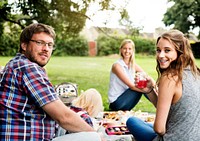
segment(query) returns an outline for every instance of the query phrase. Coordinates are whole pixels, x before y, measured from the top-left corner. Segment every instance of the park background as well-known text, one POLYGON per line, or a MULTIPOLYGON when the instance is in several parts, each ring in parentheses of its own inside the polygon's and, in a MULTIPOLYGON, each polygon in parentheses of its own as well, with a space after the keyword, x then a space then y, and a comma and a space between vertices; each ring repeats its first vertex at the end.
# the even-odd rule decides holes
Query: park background
MULTIPOLYGON (((63 82, 70 82, 78 84, 78 89, 80 95, 81 90, 85 90, 89 88, 95 88, 101 93, 105 110, 105 111, 109 110, 108 107, 108 101, 107 94, 108 92, 109 74, 112 63, 115 62, 118 57, 117 55, 108 55, 110 56, 94 57, 80 57, 74 56, 61 57, 53 56, 50 61, 46 66, 47 72, 51 82, 55 85, 59 84, 63 82)), ((157 75, 155 68, 156 66, 155 57, 151 56, 136 54, 136 62, 144 68, 148 74, 148 75, 152 76, 156 81, 157 75)), ((143 96, 136 107, 132 110, 137 111, 139 110, 154 113, 155 109, 151 103, 143 96)), ((0 64, 5 65, 10 58, 11 60, 11 57, 2 57, 1 55, 0 60, 0 64)), ((199 65, 200 67, 200 59, 196 59, 198 67, 199 65)))
MULTIPOLYGON (((136 48, 136 62, 143 67, 146 72, 156 80, 157 76, 156 70, 155 53, 155 46, 156 38, 162 33, 167 30, 174 28, 181 30, 190 40, 194 54, 196 58, 197 64, 200 68, 200 44, 199 39, 200 15, 199 11, 200 5, 198 0, 181 1, 177 0, 161 0, 165 1, 166 7, 165 11, 162 11, 163 15, 162 22, 164 27, 156 22, 157 26, 153 32, 148 33, 143 30, 149 24, 146 20, 145 25, 141 24, 136 24, 130 11, 134 11, 133 8, 137 9, 136 3, 135 2, 140 0, 124 0, 123 2, 116 0, 42 0, 16 1, 14 0, 0 0, 0 66, 5 66, 8 61, 18 52, 19 46, 19 36, 22 30, 29 24, 38 22, 50 25, 55 29, 57 36, 55 44, 55 49, 52 57, 49 63, 46 67, 48 75, 53 85, 56 85, 63 82, 70 82, 78 84, 79 94, 81 90, 85 90, 89 88, 96 88, 102 95, 105 110, 108 110, 108 103, 107 94, 108 90, 109 74, 111 66, 119 57, 118 55, 120 42, 126 38, 130 38, 135 42, 136 48), (100 12, 100 18, 95 19, 98 22, 103 19, 101 26, 97 26, 96 24, 89 28, 85 25, 87 21, 93 21, 95 16, 100 12), (96 4, 98 5, 92 13, 91 10, 96 4), (113 27, 113 23, 117 23, 117 27, 113 27)), ((155 112, 155 109, 151 103, 143 97, 134 110, 139 110, 151 112, 155 112)), ((148 10, 142 5, 139 9, 150 13, 154 11, 158 13, 163 8, 158 5, 159 1, 155 6, 155 8, 148 10)), ((151 21, 156 21, 156 16, 152 13, 151 21)), ((139 16, 143 16, 141 12, 136 15, 139 16)), ((148 1, 142 0, 145 4, 148 1)), ((149 6, 154 4, 146 4, 149 6)))

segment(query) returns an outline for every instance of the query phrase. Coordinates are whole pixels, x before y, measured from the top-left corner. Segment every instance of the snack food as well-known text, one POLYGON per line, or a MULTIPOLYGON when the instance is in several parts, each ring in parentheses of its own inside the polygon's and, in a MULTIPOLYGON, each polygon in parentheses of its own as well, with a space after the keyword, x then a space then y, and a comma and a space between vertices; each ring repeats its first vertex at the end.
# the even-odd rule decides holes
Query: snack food
POLYGON ((107 134, 110 135, 121 135, 130 134, 130 133, 126 126, 122 125, 120 126, 109 126, 105 128, 107 129, 105 129, 107 134))
POLYGON ((155 118, 155 116, 151 115, 153 116, 148 116, 145 121, 148 122, 154 122, 155 118))
POLYGON ((105 112, 103 116, 104 119, 107 120, 120 121, 121 117, 120 113, 119 115, 118 112, 105 112))

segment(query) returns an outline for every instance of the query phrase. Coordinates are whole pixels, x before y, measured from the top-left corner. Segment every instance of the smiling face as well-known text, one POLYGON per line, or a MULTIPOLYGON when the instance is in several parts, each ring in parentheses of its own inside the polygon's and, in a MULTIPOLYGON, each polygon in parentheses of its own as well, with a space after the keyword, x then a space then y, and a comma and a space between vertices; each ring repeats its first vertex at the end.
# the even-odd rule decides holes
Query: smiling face
POLYGON ((120 48, 120 50, 121 54, 124 59, 129 59, 133 54, 133 47, 131 43, 125 43, 127 44, 123 45, 124 46, 120 48))
MULTIPOLYGON (((30 41, 27 43, 22 43, 21 46, 23 48, 25 56, 31 61, 36 63, 42 67, 46 65, 48 62, 52 53, 52 49, 47 46, 49 45, 45 44, 47 45, 40 45, 40 46, 35 42, 30 41)), ((55 43, 54 42, 54 41, 52 37, 44 32, 40 32, 42 33, 37 33, 32 36, 31 40, 39 41, 43 41, 47 43, 55 43)))
POLYGON ((160 38, 157 44, 157 48, 156 55, 157 62, 158 62, 161 69, 166 69, 170 66, 171 62, 172 62, 177 59, 177 51, 175 50, 175 46, 167 40, 163 38, 160 38))

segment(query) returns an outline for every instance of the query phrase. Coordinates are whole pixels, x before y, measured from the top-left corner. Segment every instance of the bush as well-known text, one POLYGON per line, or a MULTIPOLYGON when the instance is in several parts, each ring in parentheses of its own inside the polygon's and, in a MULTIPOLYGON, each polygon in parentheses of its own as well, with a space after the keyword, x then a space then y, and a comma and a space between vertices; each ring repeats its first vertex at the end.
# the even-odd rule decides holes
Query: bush
MULTIPOLYGON (((72 37, 65 40, 59 39, 56 40, 56 50, 53 51, 53 55, 56 56, 88 56, 89 49, 88 45, 88 41, 83 37, 80 36, 76 37, 72 37)), ((106 56, 112 54, 118 54, 119 52, 119 47, 121 43, 122 40, 126 38, 126 37, 114 37, 104 36, 102 35, 98 37, 97 42, 97 55, 100 56, 106 56)), ((18 52, 19 44, 19 34, 15 33, 17 34, 3 34, 0 38, 1 38, 0 43, 0 55, 3 56, 13 56, 18 52)), ((136 49, 136 53, 143 53, 152 55, 155 54, 155 41, 153 40, 146 39, 139 37, 131 37, 131 38, 135 43, 136 49)))
POLYGON ((118 54, 119 52, 119 48, 121 40, 120 38, 120 40, 118 39, 119 40, 106 36, 99 36, 97 40, 97 55, 100 56, 105 56, 111 54, 118 54))
POLYGON ((73 37, 75 38, 71 38, 64 40, 60 40, 59 38, 56 42, 56 49, 53 53, 54 56, 87 56, 88 54, 88 44, 86 39, 82 37, 73 37))
MULTIPOLYGON (((56 50, 53 51, 53 55, 56 56, 87 56, 88 54, 88 43, 86 39, 82 37, 73 37, 75 38, 70 38, 65 40, 61 40, 57 39, 55 47, 56 47, 56 50)), ((2 34, 0 38, 1 38, 0 43, 0 56, 14 56, 18 52, 19 46, 19 35, 21 34, 6 33, 8 34, 2 34)))
POLYGON ((18 53, 19 45, 19 41, 18 43, 19 37, 17 35, 19 34, 2 34, 0 42, 0 56, 12 56, 16 55, 17 51, 18 53))
MULTIPOLYGON (((108 55, 113 54, 118 54, 119 52, 119 48, 122 40, 126 38, 124 37, 113 38, 106 36, 100 36, 97 40, 97 47, 98 53, 96 53, 100 56, 108 55)), ((135 43, 136 53, 144 53, 148 55, 154 55, 155 53, 155 40, 146 39, 141 37, 131 37, 131 38, 134 42, 135 43)))
POLYGON ((155 53, 155 40, 151 39, 149 39, 138 37, 132 38, 133 42, 134 41, 136 48, 136 53, 143 53, 151 55, 154 55, 155 53))

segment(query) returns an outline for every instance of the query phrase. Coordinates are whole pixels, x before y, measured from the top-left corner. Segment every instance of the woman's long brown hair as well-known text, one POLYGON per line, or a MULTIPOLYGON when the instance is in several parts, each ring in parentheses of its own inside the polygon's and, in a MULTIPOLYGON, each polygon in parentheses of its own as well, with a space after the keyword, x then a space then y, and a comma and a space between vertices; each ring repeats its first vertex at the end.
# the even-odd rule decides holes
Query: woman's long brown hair
POLYGON ((178 81, 182 81, 183 74, 183 70, 188 67, 190 68, 194 76, 196 76, 200 75, 200 70, 195 63, 195 59, 193 54, 189 40, 187 39, 181 31, 177 30, 171 30, 169 31, 164 33, 159 37, 158 38, 156 44, 157 46, 157 44, 161 38, 168 40, 170 43, 174 45, 177 52, 177 59, 173 61, 167 69, 161 69, 158 61, 157 59, 157 64, 156 69, 158 73, 158 78, 157 83, 159 83, 159 78, 160 80, 161 75, 167 75, 167 76, 171 75, 172 77, 174 76, 178 76, 178 81))

